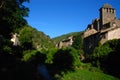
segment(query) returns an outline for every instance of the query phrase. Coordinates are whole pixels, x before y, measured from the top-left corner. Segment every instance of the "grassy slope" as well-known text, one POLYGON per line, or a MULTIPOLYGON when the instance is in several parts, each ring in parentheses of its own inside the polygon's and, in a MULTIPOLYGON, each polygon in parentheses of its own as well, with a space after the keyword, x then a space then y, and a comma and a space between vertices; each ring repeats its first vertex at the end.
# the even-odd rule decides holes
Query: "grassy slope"
POLYGON ((61 79, 64 80, 120 80, 114 77, 103 73, 97 72, 93 72, 86 70, 77 70, 74 72, 70 72, 64 75, 65 76, 61 79))

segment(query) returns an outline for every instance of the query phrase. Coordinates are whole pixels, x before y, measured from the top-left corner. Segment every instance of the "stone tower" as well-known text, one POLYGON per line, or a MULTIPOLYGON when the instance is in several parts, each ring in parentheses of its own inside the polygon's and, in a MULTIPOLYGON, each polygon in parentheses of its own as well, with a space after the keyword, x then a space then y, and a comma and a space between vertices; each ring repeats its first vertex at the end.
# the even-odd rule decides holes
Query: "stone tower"
POLYGON ((104 28, 104 25, 111 21, 115 19, 116 15, 116 12, 114 8, 112 8, 112 6, 108 4, 105 4, 99 9, 100 13, 100 27, 103 28, 104 28))
POLYGON ((83 35, 83 39, 84 49, 85 53, 93 53, 93 50, 96 49, 94 48, 98 46, 98 43, 104 44, 106 41, 114 39, 120 39, 120 19, 116 18, 116 11, 112 6, 108 4, 105 4, 99 9, 100 13, 100 17, 92 21, 92 25, 91 23, 84 32, 83 35))

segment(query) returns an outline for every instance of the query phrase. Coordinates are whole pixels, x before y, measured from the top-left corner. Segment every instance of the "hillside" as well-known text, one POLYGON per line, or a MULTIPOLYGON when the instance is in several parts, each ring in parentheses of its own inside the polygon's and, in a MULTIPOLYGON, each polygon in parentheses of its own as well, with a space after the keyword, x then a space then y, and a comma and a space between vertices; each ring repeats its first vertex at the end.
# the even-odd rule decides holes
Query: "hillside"
POLYGON ((36 29, 31 27, 31 26, 28 25, 26 26, 19 31, 20 37, 19 36, 21 43, 21 44, 25 42, 28 42, 26 43, 30 42, 33 46, 35 49, 39 50, 43 48, 47 49, 50 48, 54 47, 53 41, 51 40, 49 36, 44 33, 44 32, 36 30, 36 29))
POLYGON ((64 34, 60 36, 53 38, 51 39, 53 40, 55 44, 64 39, 66 39, 71 36, 81 35, 82 33, 82 31, 78 32, 73 32, 66 34, 64 34))
POLYGON ((50 39, 50 37, 43 32, 35 30, 33 31, 35 32, 33 36, 34 36, 33 40, 34 46, 37 46, 37 48, 48 48, 46 49, 54 47, 53 41, 50 39))

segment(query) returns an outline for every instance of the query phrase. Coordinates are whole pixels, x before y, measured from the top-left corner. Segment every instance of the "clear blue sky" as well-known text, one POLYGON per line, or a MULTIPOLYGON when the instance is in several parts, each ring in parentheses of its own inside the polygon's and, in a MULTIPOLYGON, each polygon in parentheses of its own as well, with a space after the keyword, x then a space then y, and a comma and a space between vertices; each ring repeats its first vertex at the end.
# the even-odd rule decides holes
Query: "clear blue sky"
POLYGON ((107 3, 112 5, 116 10, 116 14, 119 19, 120 17, 120 0, 30 0, 30 3, 25 3, 26 6, 29 7, 30 10, 29 15, 30 16, 25 19, 28 21, 28 24, 40 31, 44 32, 45 34, 50 36, 51 38, 55 37, 72 32, 76 32, 85 30, 86 26, 91 23, 93 19, 98 18, 99 18, 99 8, 102 7, 103 4, 107 3))

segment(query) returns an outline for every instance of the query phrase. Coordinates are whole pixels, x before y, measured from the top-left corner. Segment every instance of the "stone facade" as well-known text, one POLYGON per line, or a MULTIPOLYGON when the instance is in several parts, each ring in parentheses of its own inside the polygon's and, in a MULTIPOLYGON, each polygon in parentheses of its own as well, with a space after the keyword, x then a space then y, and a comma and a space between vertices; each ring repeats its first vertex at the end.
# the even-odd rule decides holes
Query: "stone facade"
POLYGON ((12 35, 11 41, 12 41, 14 46, 20 45, 20 42, 18 38, 18 34, 16 33, 12 35))
POLYGON ((106 41, 114 39, 119 39, 120 37, 120 19, 117 19, 116 16, 116 12, 115 8, 112 8, 112 6, 108 4, 105 4, 99 9, 100 13, 100 18, 98 18, 94 20, 93 21, 91 25, 90 23, 85 31, 84 30, 83 39, 84 49, 85 53, 92 53, 94 49, 98 44, 100 42, 102 44, 104 44, 106 41))
POLYGON ((72 45, 73 43, 73 36, 69 36, 71 37, 68 37, 68 39, 64 39, 57 44, 56 47, 60 49, 64 47, 67 47, 72 45))

